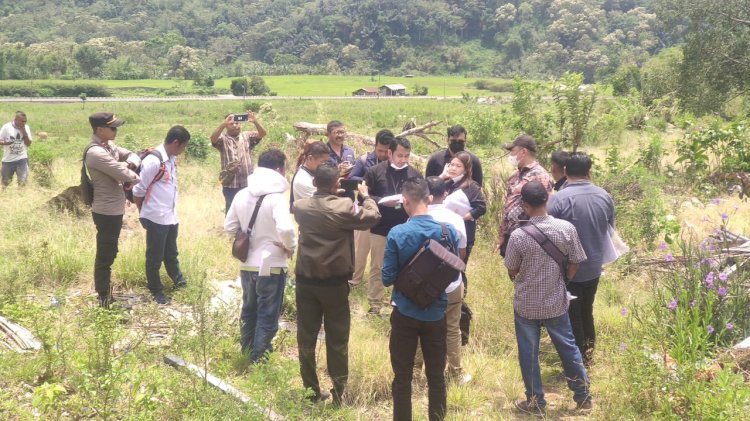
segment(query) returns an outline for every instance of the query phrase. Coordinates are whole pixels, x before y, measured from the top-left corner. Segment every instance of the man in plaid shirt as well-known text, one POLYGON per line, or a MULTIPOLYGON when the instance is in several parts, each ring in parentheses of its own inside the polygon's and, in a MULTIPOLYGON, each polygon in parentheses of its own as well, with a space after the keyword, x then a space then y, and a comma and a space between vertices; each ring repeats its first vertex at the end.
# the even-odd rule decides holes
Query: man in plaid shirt
POLYGON ((546 405, 539 366, 539 347, 541 326, 545 327, 563 364, 564 374, 570 389, 574 392, 573 398, 579 410, 591 410, 592 398, 589 392, 589 381, 579 349, 576 345, 567 311, 568 307, 565 280, 574 277, 580 263, 587 259, 574 226, 568 222, 548 216, 546 206, 548 195, 547 186, 534 180, 525 184, 521 190, 521 205, 529 220, 530 229, 539 229, 567 258, 566 279, 563 275, 561 267, 532 236, 522 229, 517 229, 510 234, 505 261, 509 276, 515 285, 513 306, 520 367, 525 386, 526 398, 516 402, 517 408, 525 412, 542 413, 546 405))
POLYGON ((267 133, 258 120, 254 112, 248 110, 246 114, 246 120, 255 126, 256 131, 242 131, 242 121, 236 120, 234 114, 227 115, 220 125, 212 132, 210 139, 212 146, 220 151, 221 165, 220 180, 223 187, 222 191, 225 199, 225 213, 228 211, 235 195, 243 188, 247 187, 247 177, 253 172, 252 151, 267 133))

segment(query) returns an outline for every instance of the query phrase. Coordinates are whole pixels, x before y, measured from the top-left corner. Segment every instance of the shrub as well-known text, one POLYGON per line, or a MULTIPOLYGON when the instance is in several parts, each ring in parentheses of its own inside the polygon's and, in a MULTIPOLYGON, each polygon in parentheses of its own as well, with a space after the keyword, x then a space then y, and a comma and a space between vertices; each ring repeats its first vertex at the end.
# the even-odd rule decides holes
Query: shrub
POLYGON ((248 87, 249 83, 247 78, 241 78, 233 79, 230 84, 230 90, 234 96, 244 96, 248 94, 248 87))
POLYGON ((197 133, 192 135, 190 140, 186 149, 186 155, 190 160, 194 159, 202 162, 208 157, 209 141, 205 134, 201 133, 197 133))
POLYGON ((79 97, 83 92, 89 97, 108 97, 112 95, 105 86, 96 84, 84 82, 66 83, 54 82, 30 83, 25 81, 21 82, 14 82, 4 81, 0 86, 0 96, 35 97, 79 97))

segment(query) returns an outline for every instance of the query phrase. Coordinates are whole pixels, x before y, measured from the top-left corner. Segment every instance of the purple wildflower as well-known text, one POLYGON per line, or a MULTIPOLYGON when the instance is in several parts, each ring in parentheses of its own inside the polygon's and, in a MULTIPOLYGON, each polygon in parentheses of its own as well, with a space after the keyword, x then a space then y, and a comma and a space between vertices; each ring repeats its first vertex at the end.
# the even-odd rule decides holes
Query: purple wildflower
POLYGON ((734 325, 730 322, 726 324, 726 329, 728 330, 732 330, 734 326, 732 326, 734 325))
POLYGON ((722 220, 726 221, 729 217, 730 216, 726 213, 722 213, 721 216, 722 220))
POLYGON ((675 259, 674 258, 672 254, 672 253, 667 253, 664 258, 665 261, 667 262, 671 262, 675 259))
POLYGON ((695 304, 695 300, 691 300, 689 303, 690 308, 694 308, 695 304))
POLYGON ((711 203, 715 205, 719 205, 720 204, 720 200, 719 198, 715 198, 711 200, 711 203))
POLYGON ((713 244, 711 244, 710 246, 709 244, 708 251, 712 253, 716 251, 716 246, 713 244))
POLYGON ((624 352, 625 351, 627 347, 625 343, 621 343, 619 346, 619 348, 620 352, 624 352))
POLYGON ((727 289, 723 287, 719 287, 718 290, 718 295, 721 297, 723 297, 727 295, 727 289))
POLYGON ((628 312, 627 308, 623 308, 625 307, 621 308, 620 313, 623 316, 627 316, 628 312))
POLYGON ((727 281, 728 277, 727 273, 721 272, 718 277, 720 281, 725 282, 727 281))
POLYGON ((669 310, 674 311, 677 307, 678 303, 677 300, 673 299, 672 300, 667 306, 669 310))
POLYGON ((713 334, 714 333, 714 329, 713 326, 709 325, 707 329, 709 334, 713 334))
POLYGON ((706 277, 705 280, 706 287, 710 289, 713 288, 714 274, 713 272, 709 272, 706 277))
POLYGON ((717 266, 719 265, 718 260, 710 258, 712 259, 708 259, 708 266, 711 268, 719 267, 717 266))
POLYGON ((659 246, 659 249, 663 251, 666 250, 667 250, 668 246, 666 242, 661 242, 659 246))

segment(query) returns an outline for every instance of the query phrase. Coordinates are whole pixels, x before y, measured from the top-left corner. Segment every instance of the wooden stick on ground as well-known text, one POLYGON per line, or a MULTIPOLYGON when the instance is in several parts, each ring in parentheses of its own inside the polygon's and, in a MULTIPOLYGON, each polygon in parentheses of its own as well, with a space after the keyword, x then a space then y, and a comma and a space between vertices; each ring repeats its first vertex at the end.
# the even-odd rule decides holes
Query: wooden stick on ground
POLYGON ((205 370, 174 355, 164 355, 164 362, 176 368, 184 368, 223 392, 232 396, 245 404, 249 404, 261 413, 265 415, 272 421, 283 421, 286 419, 281 415, 276 413, 270 409, 266 409, 260 406, 249 397, 223 380, 209 373, 205 370))

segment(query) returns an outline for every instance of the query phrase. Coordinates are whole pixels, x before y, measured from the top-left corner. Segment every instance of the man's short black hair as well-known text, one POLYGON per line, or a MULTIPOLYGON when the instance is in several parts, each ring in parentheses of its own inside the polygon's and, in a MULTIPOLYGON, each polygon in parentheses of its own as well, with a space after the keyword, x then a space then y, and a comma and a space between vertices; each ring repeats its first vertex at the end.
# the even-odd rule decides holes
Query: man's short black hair
POLYGON ((467 131, 466 130, 463 126, 459 125, 455 125, 450 127, 447 129, 447 137, 455 137, 460 135, 461 134, 467 135, 467 131))
POLYGON ((404 149, 411 150, 411 145, 408 139, 404 137, 396 136, 390 146, 390 151, 395 152, 397 148, 397 146, 402 146, 404 149))
POLYGON ((378 132, 375 136, 376 143, 389 146, 390 147, 395 138, 395 136, 391 130, 387 129, 383 129, 378 132))
POLYGON ((321 141, 316 141, 311 144, 307 152, 308 156, 318 157, 322 155, 329 155, 329 150, 327 145, 321 141))
POLYGON ((314 182, 316 187, 320 190, 330 190, 335 184, 340 176, 338 168, 330 163, 331 162, 326 162, 317 167, 314 174, 314 182))
POLYGON ((186 144, 190 140, 191 136, 187 129, 183 126, 179 125, 176 125, 170 128, 165 138, 164 144, 170 144, 176 141, 180 145, 186 144))
POLYGON ((535 208, 545 205, 547 201, 548 197, 548 193, 546 189, 540 182, 536 181, 531 181, 523 186, 521 190, 521 197, 522 201, 535 208))
POLYGON ((433 197, 442 197, 446 192, 446 185, 444 180, 437 176, 431 176, 426 179, 428 184, 429 194, 433 195, 433 197))
POLYGON ((24 118, 27 118, 26 114, 24 113, 26 112, 21 111, 17 111, 16 110, 15 115, 20 116, 24 118))
POLYGON ((567 176, 580 177, 588 176, 592 166, 592 161, 588 154, 581 152, 575 152, 570 154, 565 166, 567 176))
POLYGON ((335 120, 331 120, 327 125, 326 129, 327 133, 330 133, 335 129, 339 127, 343 127, 344 125, 341 121, 335 120))
POLYGON ((427 203, 428 198, 430 193, 427 181, 423 178, 419 177, 411 177, 404 181, 402 188, 402 195, 415 202, 422 202, 427 203))
POLYGON ((269 148, 260 155, 258 161, 258 167, 260 167, 275 170, 280 168, 284 168, 286 160, 285 154, 280 150, 276 148, 269 148))
POLYGON ((553 165, 555 165, 561 169, 565 167, 570 156, 570 153, 566 151, 556 151, 551 154, 551 161, 553 165))

